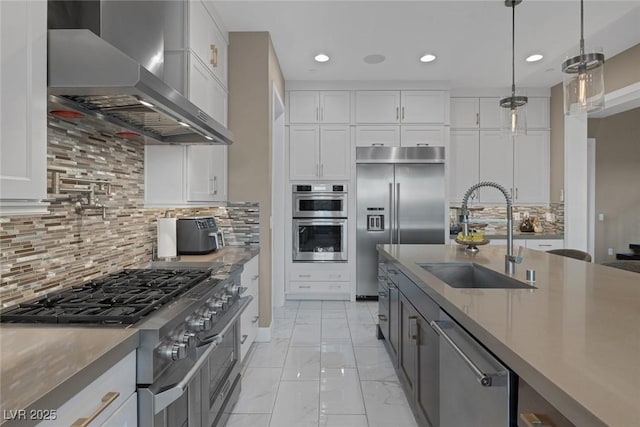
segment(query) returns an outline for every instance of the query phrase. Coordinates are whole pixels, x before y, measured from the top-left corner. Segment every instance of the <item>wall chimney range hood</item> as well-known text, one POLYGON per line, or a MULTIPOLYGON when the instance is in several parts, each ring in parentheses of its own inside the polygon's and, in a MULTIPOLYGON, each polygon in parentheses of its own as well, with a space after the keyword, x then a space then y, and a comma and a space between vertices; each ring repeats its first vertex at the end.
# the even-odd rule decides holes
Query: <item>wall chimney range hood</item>
POLYGON ((123 129, 140 135, 147 143, 184 143, 231 144, 233 137, 231 132, 162 80, 164 57, 163 21, 164 17, 163 1, 71 0, 49 0, 48 5, 48 80, 49 110, 69 109, 107 121, 123 129))

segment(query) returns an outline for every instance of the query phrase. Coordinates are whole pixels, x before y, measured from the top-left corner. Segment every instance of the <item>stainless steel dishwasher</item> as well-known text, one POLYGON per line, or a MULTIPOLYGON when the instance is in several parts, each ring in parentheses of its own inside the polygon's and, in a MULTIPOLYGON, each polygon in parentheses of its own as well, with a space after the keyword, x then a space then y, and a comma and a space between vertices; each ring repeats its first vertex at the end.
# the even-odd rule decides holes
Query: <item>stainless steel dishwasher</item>
POLYGON ((516 425, 515 412, 517 377, 441 309, 438 319, 429 323, 439 336, 440 422, 440 427, 478 426, 507 427, 516 425))

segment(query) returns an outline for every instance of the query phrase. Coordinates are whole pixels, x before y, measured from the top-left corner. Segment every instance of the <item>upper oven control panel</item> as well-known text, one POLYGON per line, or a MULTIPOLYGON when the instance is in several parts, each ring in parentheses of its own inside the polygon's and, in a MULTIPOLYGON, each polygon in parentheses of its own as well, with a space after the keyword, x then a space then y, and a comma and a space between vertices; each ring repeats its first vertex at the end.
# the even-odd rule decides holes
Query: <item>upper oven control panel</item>
POLYGON ((347 193, 347 186, 344 184, 317 183, 316 183, 312 184, 297 184, 293 185, 293 192, 296 193, 347 193))

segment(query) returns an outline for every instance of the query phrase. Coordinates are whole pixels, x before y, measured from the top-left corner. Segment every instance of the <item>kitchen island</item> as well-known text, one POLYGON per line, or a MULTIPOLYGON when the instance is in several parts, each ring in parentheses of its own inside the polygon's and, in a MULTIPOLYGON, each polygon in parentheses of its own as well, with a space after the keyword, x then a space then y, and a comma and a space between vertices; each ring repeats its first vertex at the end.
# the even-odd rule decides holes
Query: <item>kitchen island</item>
POLYGON ((504 275, 504 247, 481 247, 479 253, 471 254, 458 245, 378 245, 379 254, 394 265, 439 306, 513 371, 577 426, 640 426, 640 298, 640 276, 634 273, 601 266, 542 252, 524 249, 522 263, 517 265, 513 278, 526 284, 525 270, 536 270, 535 288, 513 289, 475 289, 451 287, 418 265, 425 263, 476 263, 504 275))

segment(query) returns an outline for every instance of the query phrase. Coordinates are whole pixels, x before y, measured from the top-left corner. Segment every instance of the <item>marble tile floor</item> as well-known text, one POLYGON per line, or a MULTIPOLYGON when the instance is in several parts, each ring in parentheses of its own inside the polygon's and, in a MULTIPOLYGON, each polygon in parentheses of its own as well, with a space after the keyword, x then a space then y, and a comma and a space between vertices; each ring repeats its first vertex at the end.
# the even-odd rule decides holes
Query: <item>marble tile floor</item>
POLYGON ((376 337, 377 302, 319 301, 287 301, 284 306, 274 310, 271 342, 254 344, 246 360, 239 400, 233 409, 226 427, 415 427, 416 423, 385 348, 376 337))

